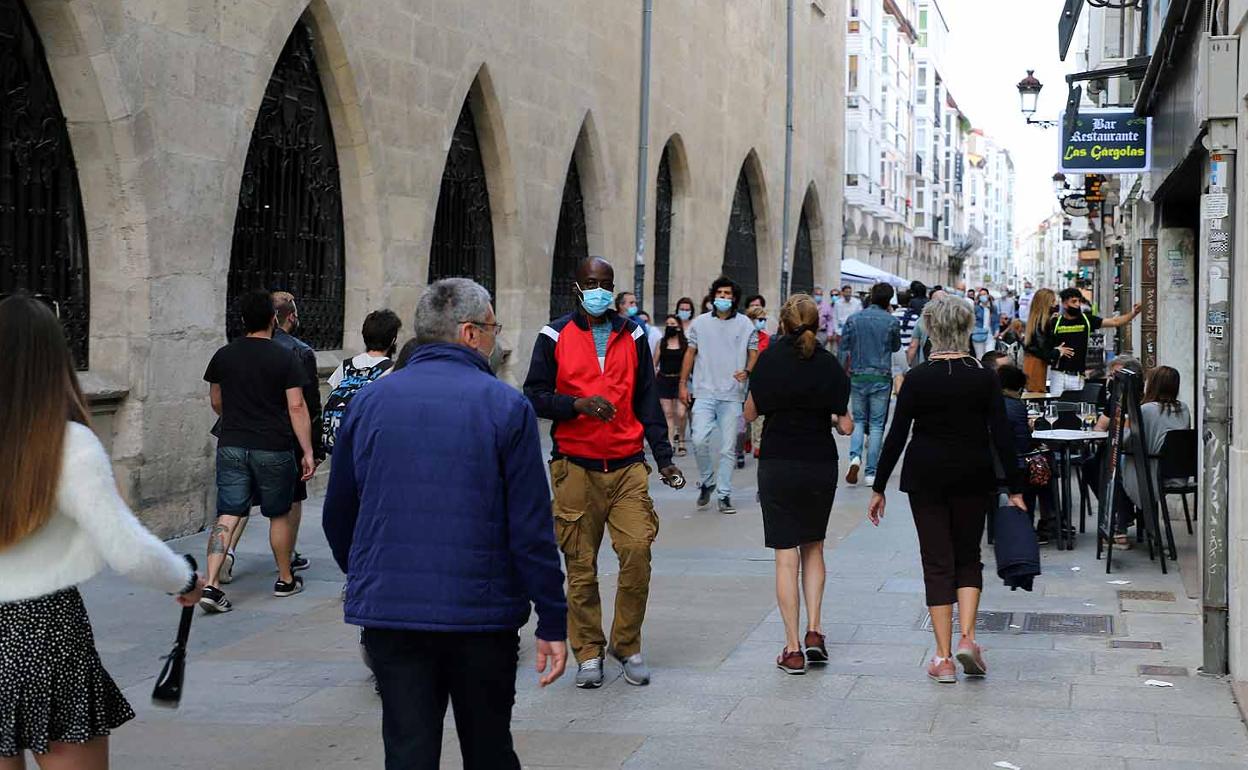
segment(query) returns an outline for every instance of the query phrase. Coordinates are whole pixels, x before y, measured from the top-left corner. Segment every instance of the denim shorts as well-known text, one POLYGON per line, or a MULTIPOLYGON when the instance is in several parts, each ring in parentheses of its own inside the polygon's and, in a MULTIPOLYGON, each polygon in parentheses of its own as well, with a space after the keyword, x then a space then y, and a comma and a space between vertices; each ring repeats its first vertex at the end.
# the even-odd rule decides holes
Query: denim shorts
POLYGON ((247 449, 235 447, 218 447, 216 457, 217 515, 248 516, 253 503, 258 504, 264 517, 277 517, 290 513, 300 472, 294 454, 291 450, 278 451, 247 449))

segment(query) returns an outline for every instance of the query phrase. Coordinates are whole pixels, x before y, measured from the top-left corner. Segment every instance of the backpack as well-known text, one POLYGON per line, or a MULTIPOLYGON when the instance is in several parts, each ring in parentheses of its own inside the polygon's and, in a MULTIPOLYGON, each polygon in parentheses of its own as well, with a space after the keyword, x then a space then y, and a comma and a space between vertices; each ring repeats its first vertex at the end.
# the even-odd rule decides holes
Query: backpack
POLYGON ((322 413, 321 432, 322 442, 326 454, 332 454, 337 432, 348 405, 360 388, 378 379, 393 366, 393 362, 388 359, 368 368, 360 369, 353 365, 352 358, 346 358, 342 365, 343 376, 339 384, 329 393, 322 413))

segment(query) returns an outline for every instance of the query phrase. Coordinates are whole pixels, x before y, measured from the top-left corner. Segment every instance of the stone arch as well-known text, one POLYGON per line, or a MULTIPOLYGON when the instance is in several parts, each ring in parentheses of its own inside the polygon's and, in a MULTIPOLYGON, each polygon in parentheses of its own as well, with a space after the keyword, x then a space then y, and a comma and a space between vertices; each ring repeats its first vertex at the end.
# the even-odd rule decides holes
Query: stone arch
POLYGON ((59 93, 74 96, 60 101, 78 174, 88 263, 87 278, 91 316, 88 337, 89 354, 84 389, 125 391, 132 387, 130 352, 134 340, 147 334, 149 296, 146 199, 139 178, 139 144, 135 132, 136 117, 123 83, 115 76, 119 66, 113 52, 105 45, 100 14, 91 3, 68 4, 60 0, 25 0, 24 4, 40 39, 54 86, 59 93))
POLYGON ((682 268, 688 266, 689 259, 684 259, 688 226, 691 216, 690 173, 683 139, 680 134, 673 134, 664 145, 656 174, 655 211, 653 222, 654 242, 651 276, 652 291, 649 295, 648 306, 656 323, 663 315, 672 311, 674 302, 673 287, 680 285, 677 277, 682 268))
POLYGON ((816 184, 812 180, 807 188, 799 214, 798 227, 793 255, 791 278, 791 293, 808 292, 814 285, 821 284, 828 271, 825 263, 823 214, 816 184), (804 259, 806 264, 799 264, 804 259))
POLYGON ((756 151, 751 149, 743 162, 737 175, 733 181, 733 192, 724 251, 724 258, 721 270, 739 284, 744 295, 759 293, 764 260, 759 258, 767 239, 767 217, 766 192, 761 164, 756 151))
POLYGON ((579 261, 585 257, 604 254, 605 238, 602 229, 602 201, 603 181, 597 140, 591 113, 587 112, 580 129, 567 166, 567 172, 561 186, 561 202, 551 258, 549 316, 554 318, 572 311, 575 307, 575 292, 572 276, 579 261))

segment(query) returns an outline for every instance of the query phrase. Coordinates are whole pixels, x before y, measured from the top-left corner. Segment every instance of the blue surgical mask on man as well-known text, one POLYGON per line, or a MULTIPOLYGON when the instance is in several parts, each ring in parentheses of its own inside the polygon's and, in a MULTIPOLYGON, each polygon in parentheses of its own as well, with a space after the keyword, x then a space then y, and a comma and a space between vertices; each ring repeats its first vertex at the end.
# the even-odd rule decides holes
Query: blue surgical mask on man
POLYGON ((612 292, 601 288, 595 288, 582 291, 581 303, 584 310, 590 315, 594 317, 601 317, 611 305, 614 299, 612 292))
POLYGON ((634 305, 627 308, 626 312, 629 317, 634 317, 638 315, 639 309, 638 307, 634 305))
POLYGON ((722 313, 726 313, 735 305, 731 299, 721 298, 717 298, 712 302, 717 312, 722 313))

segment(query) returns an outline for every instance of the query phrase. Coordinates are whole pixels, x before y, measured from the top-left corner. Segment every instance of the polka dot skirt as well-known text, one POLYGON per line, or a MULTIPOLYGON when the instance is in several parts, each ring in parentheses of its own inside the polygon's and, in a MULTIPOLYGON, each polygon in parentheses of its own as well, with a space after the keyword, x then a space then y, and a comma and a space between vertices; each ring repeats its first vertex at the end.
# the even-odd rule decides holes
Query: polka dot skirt
POLYGON ((107 734, 136 715, 101 662, 95 649, 91 626, 79 592, 72 588, 30 600, 0 603, 0 757, 18 756, 23 750, 46 754, 52 742, 82 743, 107 734))

